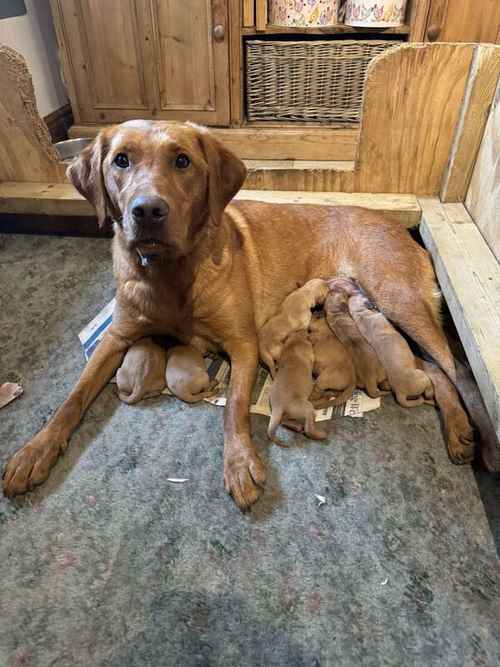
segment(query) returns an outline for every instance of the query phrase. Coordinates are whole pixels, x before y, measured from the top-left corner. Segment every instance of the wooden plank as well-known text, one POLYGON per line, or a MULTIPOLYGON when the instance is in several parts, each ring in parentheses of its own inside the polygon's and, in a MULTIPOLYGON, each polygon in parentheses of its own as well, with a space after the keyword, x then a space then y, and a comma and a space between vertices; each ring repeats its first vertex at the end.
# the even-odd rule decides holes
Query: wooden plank
POLYGON ((447 169, 443 181, 441 192, 441 198, 442 202, 464 201, 474 165, 488 117, 490 107, 500 75, 500 47, 494 46, 481 45, 476 47, 473 59, 461 118, 458 125, 447 169))
POLYGON ((417 194, 438 194, 452 144, 455 127, 458 121, 474 47, 470 45, 431 44, 427 45, 410 44, 389 50, 372 61, 368 71, 364 99, 358 164, 359 178, 354 185, 355 190, 382 192, 413 192, 417 194))
POLYGON ((277 170, 281 169, 300 170, 302 171, 319 169, 328 170, 351 171, 354 169, 354 161, 312 160, 251 160, 245 159, 243 160, 248 170, 277 170))
MULTIPOLYGON (((359 130, 355 129, 306 128, 287 129, 277 128, 253 128, 246 127, 229 129, 221 128, 211 128, 211 132, 217 137, 232 151, 243 159, 250 159, 261 160, 267 159, 290 160, 320 160, 351 161, 355 159, 356 151, 359 137, 359 130)), ((69 132, 70 137, 95 137, 103 125, 74 125, 69 132)))
POLYGON ((415 195, 396 195, 380 194, 333 192, 280 191, 250 190, 241 190, 235 198, 258 201, 264 201, 269 203, 294 204, 311 204, 335 206, 358 206, 376 210, 408 227, 413 227, 419 224, 421 217, 421 210, 415 195))
POLYGON ((74 216, 91 216, 96 214, 92 205, 78 193, 71 183, 42 183, 2 182, 0 186, 0 213, 49 215, 74 216))
MULTIPOLYGON (((94 209, 75 189, 71 184, 11 183, 0 183, 0 214, 32 214, 78 216, 86 216, 93 215, 94 209)), ((243 190, 237 194, 236 198, 281 203, 305 203, 329 205, 351 205, 367 207, 385 213, 408 227, 417 225, 420 219, 420 208, 414 195, 359 194, 306 192, 274 192, 243 190)))
POLYGON ((301 191, 328 193, 326 192, 356 192, 354 185, 354 171, 342 169, 296 169, 292 168, 262 169, 255 169, 248 172, 245 184, 245 189, 260 190, 301 191))
MULTIPOLYGON (((229 0, 228 8, 229 16, 229 63, 230 85, 230 126, 235 127, 242 125, 244 117, 244 89, 243 64, 244 60, 243 49, 243 41, 241 35, 241 24, 242 20, 240 0, 229 0)), ((253 5, 254 0, 251 0, 253 5)))
POLYGON ((496 0, 432 0, 428 21, 428 27, 431 31, 426 37, 443 42, 479 42, 500 43, 500 3, 496 0))
POLYGON ((438 199, 418 198, 422 211, 421 234, 426 246, 433 258, 437 276, 444 296, 446 300, 497 436, 500 437, 500 358, 498 340, 500 329, 500 266, 471 218, 463 206, 461 219, 457 221, 457 208, 452 211, 453 223, 448 215, 448 204, 441 204, 438 199))
POLYGON ((32 80, 24 60, 16 51, 5 46, 0 46, 0 181, 8 180, 27 181, 62 181, 65 177, 56 151, 52 145, 51 138, 47 127, 38 114, 32 80))
POLYGON ((407 11, 409 11, 410 34, 409 38, 410 42, 420 42, 424 41, 428 15, 430 6, 430 0, 411 0, 411 3, 407 11))
POLYGON ((256 0, 256 26, 257 30, 261 31, 265 31, 268 21, 268 11, 267 0, 256 0))
MULTIPOLYGON (((267 24, 265 28, 248 27, 243 27, 242 34, 247 35, 278 34, 313 35, 347 33, 369 33, 373 34, 375 28, 371 27, 349 26, 342 23, 330 26, 318 27, 292 27, 267 24)), ((391 35, 392 34, 408 34, 412 28, 407 24, 393 27, 376 29, 377 34, 391 35)))
POLYGON ((248 27, 255 27, 255 0, 243 0, 243 26, 248 27))
POLYGON ((466 199, 466 207, 498 260, 500 263, 500 82, 499 82, 474 170, 466 199))

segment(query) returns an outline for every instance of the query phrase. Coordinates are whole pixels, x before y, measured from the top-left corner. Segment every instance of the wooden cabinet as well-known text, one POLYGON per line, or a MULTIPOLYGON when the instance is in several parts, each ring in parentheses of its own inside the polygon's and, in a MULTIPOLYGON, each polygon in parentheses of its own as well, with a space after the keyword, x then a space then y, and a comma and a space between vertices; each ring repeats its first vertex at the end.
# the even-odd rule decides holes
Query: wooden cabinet
POLYGON ((427 20, 426 41, 463 42, 481 42, 500 43, 500 0, 431 0, 427 20))
POLYGON ((68 85, 76 123, 95 124, 118 122, 132 118, 146 118, 188 120, 215 125, 229 125, 229 83, 228 10, 226 0, 51 0, 65 77, 68 85))

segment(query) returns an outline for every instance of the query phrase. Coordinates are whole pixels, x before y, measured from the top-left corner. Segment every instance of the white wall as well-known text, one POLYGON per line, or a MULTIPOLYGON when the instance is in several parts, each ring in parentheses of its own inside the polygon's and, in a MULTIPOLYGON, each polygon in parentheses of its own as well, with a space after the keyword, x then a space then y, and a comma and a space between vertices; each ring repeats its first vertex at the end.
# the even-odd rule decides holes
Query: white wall
POLYGON ((39 114, 43 117, 64 105, 68 102, 67 93, 61 78, 56 39, 50 9, 49 0, 25 0, 27 15, 0 20, 0 44, 5 44, 22 54, 26 61, 33 79, 39 114))

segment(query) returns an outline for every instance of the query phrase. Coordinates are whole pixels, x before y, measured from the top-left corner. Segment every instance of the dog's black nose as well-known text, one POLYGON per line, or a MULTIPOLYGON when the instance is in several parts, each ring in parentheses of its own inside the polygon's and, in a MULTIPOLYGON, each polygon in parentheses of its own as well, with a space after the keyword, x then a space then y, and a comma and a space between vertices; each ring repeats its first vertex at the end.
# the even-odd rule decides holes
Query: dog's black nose
POLYGON ((134 220, 140 224, 161 223, 165 221, 169 212, 169 206, 163 199, 157 196, 138 196, 133 201, 131 207, 131 213, 134 220))

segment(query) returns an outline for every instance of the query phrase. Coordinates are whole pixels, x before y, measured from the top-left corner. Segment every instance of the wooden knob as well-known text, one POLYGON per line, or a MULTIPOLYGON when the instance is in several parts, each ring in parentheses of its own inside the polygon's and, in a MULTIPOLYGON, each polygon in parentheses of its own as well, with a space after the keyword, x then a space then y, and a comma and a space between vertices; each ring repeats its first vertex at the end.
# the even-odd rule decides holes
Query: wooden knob
POLYGON ((427 32, 427 37, 429 41, 436 41, 440 35, 441 27, 439 24, 432 24, 428 27, 427 32))
POLYGON ((225 38, 225 29, 224 25, 220 24, 216 24, 214 28, 213 33, 215 40, 219 42, 223 41, 225 38))

